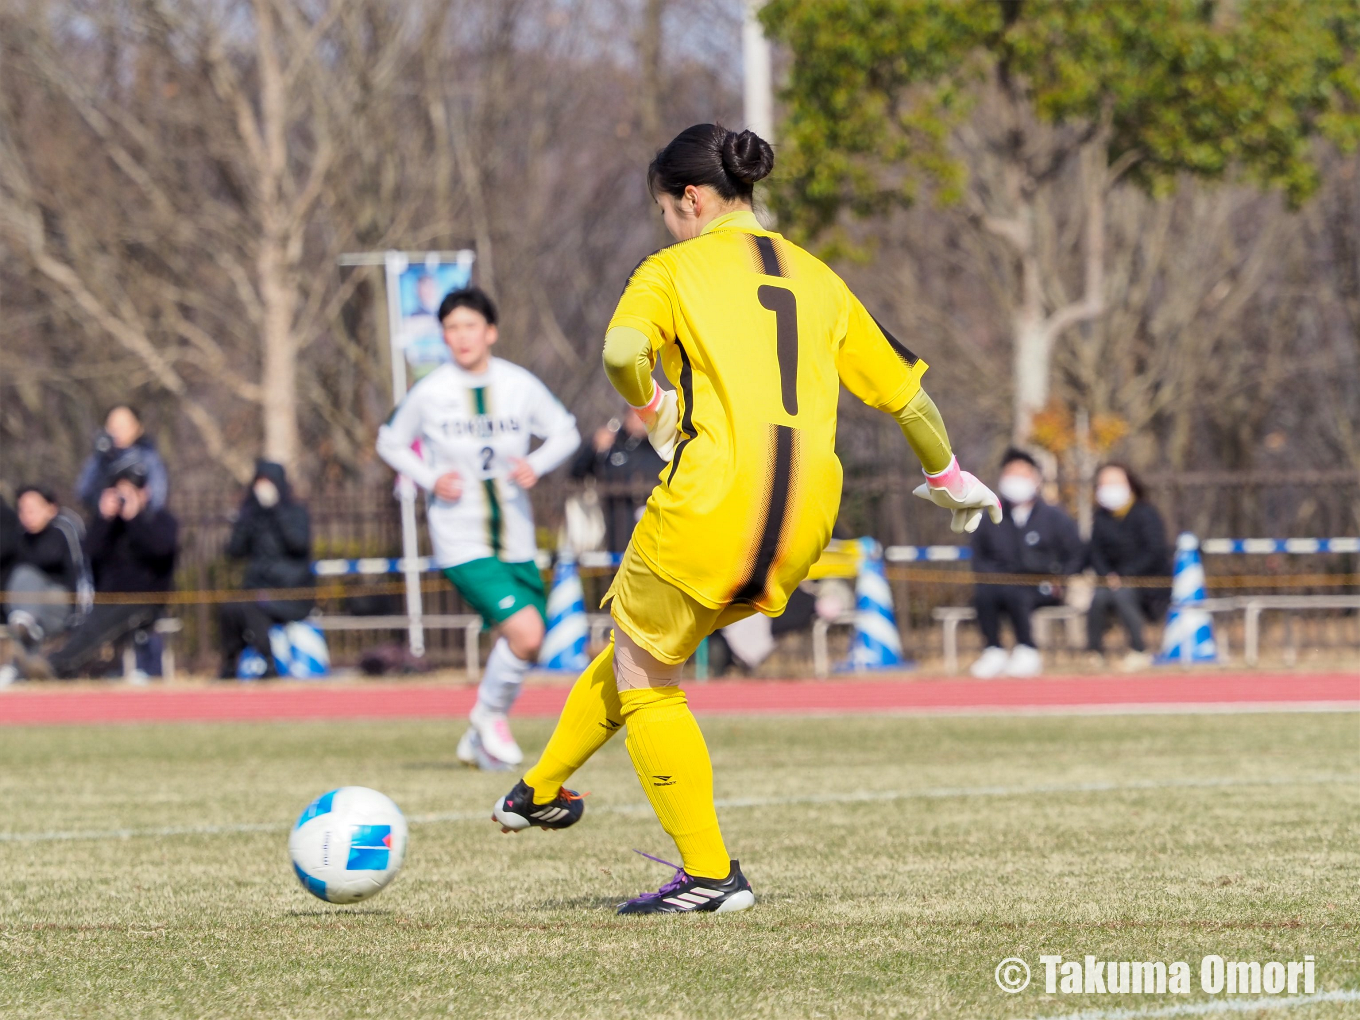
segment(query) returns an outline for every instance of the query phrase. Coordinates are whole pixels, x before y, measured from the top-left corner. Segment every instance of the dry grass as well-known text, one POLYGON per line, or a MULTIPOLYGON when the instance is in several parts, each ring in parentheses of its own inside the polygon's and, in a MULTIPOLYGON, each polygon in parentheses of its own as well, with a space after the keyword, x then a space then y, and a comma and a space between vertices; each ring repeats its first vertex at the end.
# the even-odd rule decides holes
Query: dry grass
MULTIPOLYGON (((503 836, 483 816, 508 779, 468 772, 453 765, 454 728, 444 723, 161 726, 0 731, 0 830, 15 834, 273 823, 262 831, 0 842, 0 1015, 31 1017, 1011 1017, 1062 1014, 1085 1008, 1166 1006, 1168 998, 1003 995, 991 973, 1002 957, 1094 953, 1110 959, 1196 960, 1209 951, 1244 959, 1317 958, 1320 989, 1360 988, 1360 857, 1360 720, 1354 714, 1298 715, 992 719, 830 718, 705 720, 722 799, 755 802, 723 808, 724 828, 761 901, 745 915, 655 919, 617 919, 611 905, 669 877, 628 848, 670 856, 617 740, 580 774, 580 788, 593 791, 584 823, 570 833, 503 836), (415 824, 405 874, 378 899, 347 909, 311 900, 291 878, 284 851, 287 823, 315 793, 350 782, 384 789, 413 817, 453 813, 461 818, 415 824)), ((1288 1011, 1291 1018, 1360 1015, 1360 1003, 1328 1003, 1288 1011)), ((548 726, 528 721, 519 727, 528 747, 540 746, 548 726)))

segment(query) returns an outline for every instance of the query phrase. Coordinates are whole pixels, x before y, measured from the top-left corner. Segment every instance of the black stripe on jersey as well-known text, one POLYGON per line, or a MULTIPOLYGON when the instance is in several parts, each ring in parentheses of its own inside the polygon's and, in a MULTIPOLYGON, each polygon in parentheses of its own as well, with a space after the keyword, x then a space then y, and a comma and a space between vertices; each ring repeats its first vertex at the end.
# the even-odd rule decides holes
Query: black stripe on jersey
POLYGON ((693 425, 692 417, 694 398, 692 365, 687 352, 678 340, 676 346, 679 352, 682 364, 679 378, 679 382, 685 406, 678 431, 686 437, 679 441, 674 451, 670 472, 667 477, 667 486, 671 482, 678 468, 682 454, 687 444, 698 435, 693 425))
POLYGON ((797 305, 794 293, 783 286, 761 285, 757 291, 758 299, 763 308, 776 313, 776 350, 780 373, 782 402, 785 412, 791 416, 798 415, 797 380, 798 346, 797 305))
POLYGON ((871 317, 882 333, 896 355, 909 367, 914 366, 919 359, 916 355, 898 341, 872 314, 871 317))
POLYGON ((779 277, 786 276, 776 247, 772 239, 768 236, 747 234, 746 239, 753 255, 757 272, 770 276, 779 277))
POLYGON ((749 573, 734 594, 732 601, 753 604, 764 595, 787 522, 796 467, 795 432, 790 426, 771 425, 770 443, 772 464, 767 483, 767 502, 761 526, 761 532, 749 573))
POLYGON ((698 235, 698 236, 675 242, 660 249, 645 257, 637 263, 627 278, 623 289, 621 293, 625 292, 640 269, 651 259, 660 253, 698 239, 706 235, 698 235))

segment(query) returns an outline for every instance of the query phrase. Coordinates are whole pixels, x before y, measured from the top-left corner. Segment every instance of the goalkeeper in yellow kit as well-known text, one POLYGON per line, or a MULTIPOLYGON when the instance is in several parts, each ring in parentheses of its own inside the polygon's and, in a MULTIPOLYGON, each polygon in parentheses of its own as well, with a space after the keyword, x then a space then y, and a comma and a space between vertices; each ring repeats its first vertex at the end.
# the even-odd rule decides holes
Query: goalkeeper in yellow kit
POLYGON ((959 470, 938 412, 919 384, 927 366, 878 325, 833 270, 780 235, 762 228, 751 210, 753 185, 773 168, 773 150, 754 133, 705 124, 688 128, 657 154, 649 169, 649 186, 677 243, 645 259, 630 277, 605 336, 604 363, 609 380, 646 422, 652 443, 667 462, 605 599, 615 623, 612 641, 577 680, 542 757, 492 810, 503 829, 564 828, 580 820, 583 800, 562 784, 621 727, 628 725, 627 748, 645 793, 681 855, 682 865, 661 889, 619 905, 620 914, 742 910, 754 904, 752 889, 724 845, 714 805, 711 764, 701 732, 678 685, 681 666, 707 634, 756 612, 776 616, 827 545, 839 507, 842 471, 834 450, 840 385, 898 420, 927 474, 918 494, 954 511, 954 531, 974 531, 984 510, 1000 521, 1000 501, 971 475, 959 470), (651 376, 658 357, 674 389, 661 389, 651 376))

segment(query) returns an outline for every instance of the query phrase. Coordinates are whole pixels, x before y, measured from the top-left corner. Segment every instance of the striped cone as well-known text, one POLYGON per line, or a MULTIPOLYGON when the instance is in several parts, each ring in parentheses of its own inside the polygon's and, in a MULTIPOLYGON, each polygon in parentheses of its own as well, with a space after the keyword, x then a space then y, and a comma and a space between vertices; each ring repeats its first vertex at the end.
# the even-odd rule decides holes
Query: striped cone
POLYGON ((1172 602, 1164 633, 1162 650, 1155 660, 1160 664, 1183 663, 1210 663, 1218 661, 1209 612, 1201 608, 1205 598, 1205 577, 1197 538, 1191 533, 1183 533, 1178 537, 1173 577, 1172 602))
POLYGON ((547 602, 547 630, 539 657, 539 665, 544 669, 577 672, 584 670, 590 661, 587 651, 588 628, 583 591, 575 559, 569 555, 562 555, 555 565, 552 589, 547 602))
POLYGON ((858 542, 860 555, 856 587, 856 619, 850 657, 842 668, 857 671, 872 669, 910 668, 912 664, 903 659, 900 636, 896 625, 891 591, 885 573, 882 547, 873 538, 860 538, 858 542))

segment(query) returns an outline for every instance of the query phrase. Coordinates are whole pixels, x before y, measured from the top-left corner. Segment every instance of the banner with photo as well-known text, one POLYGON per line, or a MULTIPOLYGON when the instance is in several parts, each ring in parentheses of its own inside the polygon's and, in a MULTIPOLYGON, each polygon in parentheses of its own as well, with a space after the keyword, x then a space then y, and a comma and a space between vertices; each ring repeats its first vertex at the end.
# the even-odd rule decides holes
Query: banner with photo
POLYGON ((396 345, 401 350, 409 370, 409 385, 417 382, 435 368, 449 360, 450 356, 444 341, 437 312, 440 302, 449 292, 466 287, 470 284, 472 266, 471 259, 451 263, 427 262, 408 265, 398 278, 399 322, 396 345))

